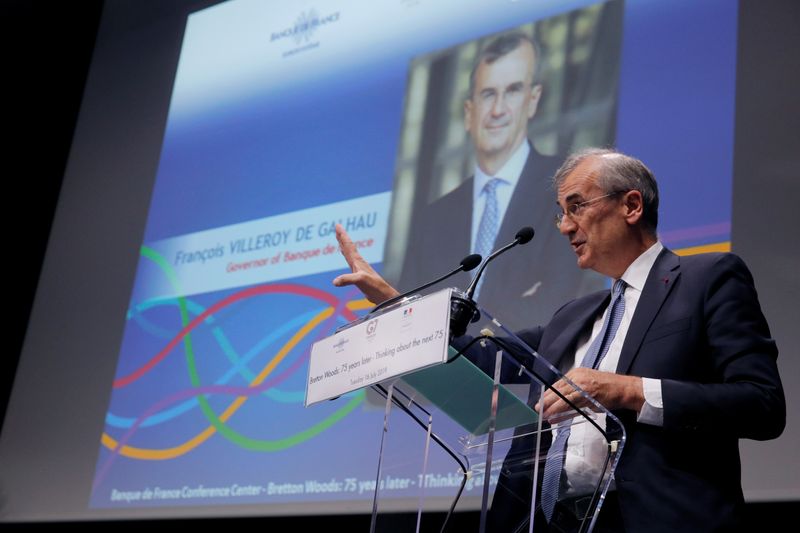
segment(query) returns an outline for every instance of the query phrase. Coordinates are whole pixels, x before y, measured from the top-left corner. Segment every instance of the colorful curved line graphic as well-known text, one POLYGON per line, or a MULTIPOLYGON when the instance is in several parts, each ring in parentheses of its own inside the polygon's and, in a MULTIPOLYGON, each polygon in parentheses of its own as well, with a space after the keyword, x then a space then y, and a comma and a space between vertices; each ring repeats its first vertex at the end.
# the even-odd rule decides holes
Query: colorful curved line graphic
MULTIPOLYGON (((272 284, 251 287, 230 295, 214 304, 193 319, 189 320, 185 302, 180 298, 180 308, 183 322, 187 322, 177 335, 157 354, 142 366, 128 375, 115 379, 113 383, 113 389, 125 387, 138 380, 168 356, 180 341, 184 340, 187 345, 187 350, 191 352, 191 338, 189 333, 196 328, 210 316, 230 305, 244 299, 259 295, 277 293, 285 293, 311 297, 322 301, 335 308, 339 300, 329 293, 307 286, 292 284, 272 284)), ((354 320, 358 318, 348 309, 344 311, 347 320, 354 320)))
MULTIPOLYGON (((315 309, 297 316, 273 329, 262 339, 246 352, 243 356, 239 356, 227 340, 223 331, 216 325, 212 330, 215 340, 231 362, 232 366, 222 375, 214 381, 214 385, 227 385, 235 375, 239 375, 247 382, 252 381, 256 376, 247 366, 257 355, 261 353, 281 337, 291 331, 301 327, 323 309, 315 309)), ((286 379, 304 363, 306 359, 297 357, 289 369, 285 370, 278 376, 272 378, 263 394, 272 400, 283 403, 301 403, 304 398, 304 390, 288 391, 280 391, 276 386, 286 379)), ((199 405, 196 399, 189 399, 173 407, 151 415, 139 427, 151 427, 171 420, 199 405)), ((137 418, 120 416, 109 412, 106 416, 106 424, 112 427, 123 428, 130 428, 137 418)), ((178 305, 176 300, 161 300, 158 305, 178 305)), ((192 312, 198 315, 203 309, 197 304, 189 304, 194 308, 192 312)))
MULTIPOLYGON (((146 460, 161 460, 174 458, 189 452, 218 432, 226 438, 244 448, 256 451, 279 451, 309 439, 333 425, 355 409, 364 399, 364 392, 352 394, 346 404, 323 420, 293 435, 275 440, 259 440, 240 434, 225 424, 249 397, 263 392, 297 370, 306 360, 307 356, 299 358, 279 376, 267 381, 266 379, 293 348, 315 328, 333 316, 349 321, 356 318, 352 311, 370 307, 370 303, 362 299, 343 303, 329 293, 307 286, 292 284, 277 284, 251 287, 233 294, 203 310, 190 320, 186 298, 177 298, 183 326, 161 351, 133 372, 114 381, 114 389, 128 386, 149 372, 168 356, 180 340, 184 341, 188 365, 193 388, 178 392, 154 404, 131 423, 129 431, 118 441, 104 432, 100 442, 113 452, 95 477, 95 487, 101 482, 117 455, 146 460), (212 323, 214 314, 234 303, 254 295, 285 293, 307 296, 322 301, 330 305, 319 311, 285 343, 257 375, 249 380, 248 387, 235 387, 220 385, 201 386, 196 369, 194 352, 191 342, 191 332, 204 322, 212 323), (126 444, 144 422, 168 406, 185 400, 194 405, 199 404, 211 425, 181 444, 165 449, 145 449, 130 446, 126 444), (205 398, 208 393, 238 396, 218 417, 213 411, 205 398)), ((167 262, 155 251, 143 246, 142 255, 152 260, 161 267, 171 284, 177 289, 177 281, 167 262)), ((225 376, 231 376, 250 361, 246 358, 239 358, 234 352, 231 361, 235 366, 225 376)), ((300 321, 289 321, 293 325, 300 321)))

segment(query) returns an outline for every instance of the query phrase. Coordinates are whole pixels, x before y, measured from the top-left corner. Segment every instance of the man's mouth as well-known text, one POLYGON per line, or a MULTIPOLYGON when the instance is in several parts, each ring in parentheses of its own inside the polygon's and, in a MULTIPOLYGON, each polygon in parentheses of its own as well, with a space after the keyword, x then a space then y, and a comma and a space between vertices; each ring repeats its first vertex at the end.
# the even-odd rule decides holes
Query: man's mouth
POLYGON ((576 241, 571 243, 571 245, 576 254, 580 254, 582 251, 584 244, 585 246, 585 241, 576 241))
POLYGON ((487 128, 490 132, 494 132, 501 131, 506 128, 507 128, 509 124, 495 124, 487 127, 487 128))

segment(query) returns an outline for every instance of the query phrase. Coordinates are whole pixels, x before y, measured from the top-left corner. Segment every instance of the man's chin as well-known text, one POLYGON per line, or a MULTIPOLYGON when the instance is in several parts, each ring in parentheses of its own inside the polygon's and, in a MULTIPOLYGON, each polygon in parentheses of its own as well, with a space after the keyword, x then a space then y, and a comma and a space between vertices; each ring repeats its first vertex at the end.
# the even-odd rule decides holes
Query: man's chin
POLYGON ((586 269, 590 268, 590 265, 588 259, 585 254, 582 254, 577 256, 577 266, 582 269, 586 269))
POLYGON ((508 148, 508 144, 501 139, 490 139, 497 142, 486 143, 483 151, 488 155, 492 157, 497 157, 506 152, 508 148))

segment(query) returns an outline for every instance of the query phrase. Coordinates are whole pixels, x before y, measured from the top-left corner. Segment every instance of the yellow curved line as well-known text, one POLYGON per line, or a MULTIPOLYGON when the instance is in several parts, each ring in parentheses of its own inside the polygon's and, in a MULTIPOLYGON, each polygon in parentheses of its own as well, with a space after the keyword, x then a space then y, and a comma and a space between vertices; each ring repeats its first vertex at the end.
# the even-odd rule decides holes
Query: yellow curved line
POLYGON ((346 307, 351 311, 368 309, 375 306, 374 304, 365 298, 357 300, 354 300, 347 302, 346 307))
MULTIPOLYGON (((125 445, 119 450, 119 454, 130 458, 154 460, 162 460, 175 458, 190 451, 211 437, 217 431, 213 426, 209 426, 193 438, 175 447, 162 449, 151 449, 141 448, 125 445)), ((300 341, 321 322, 333 315, 334 307, 328 307, 315 316, 292 337, 281 349, 276 355, 252 381, 249 386, 256 386, 264 380, 291 350, 300 341)), ((244 402, 249 397, 241 396, 236 399, 218 418, 224 422, 228 420, 244 402)), ((117 441, 104 432, 101 437, 101 444, 114 451, 118 445, 117 441)))
POLYGON ((725 242, 714 243, 705 245, 676 249, 675 253, 680 256, 684 256, 704 253, 713 252, 731 252, 731 241, 723 241, 725 242))

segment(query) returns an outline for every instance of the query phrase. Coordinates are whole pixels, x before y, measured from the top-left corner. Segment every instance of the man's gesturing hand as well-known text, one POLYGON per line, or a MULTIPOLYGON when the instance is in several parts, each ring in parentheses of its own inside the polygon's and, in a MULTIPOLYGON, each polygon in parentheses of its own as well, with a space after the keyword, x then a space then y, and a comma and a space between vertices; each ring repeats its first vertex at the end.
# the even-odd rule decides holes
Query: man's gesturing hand
POLYGON ((336 238, 339 243, 341 252, 353 273, 340 275, 333 280, 333 284, 338 287, 354 285, 365 295, 368 300, 376 305, 399 294, 397 290, 386 282, 359 253, 356 246, 341 225, 336 224, 336 238))

